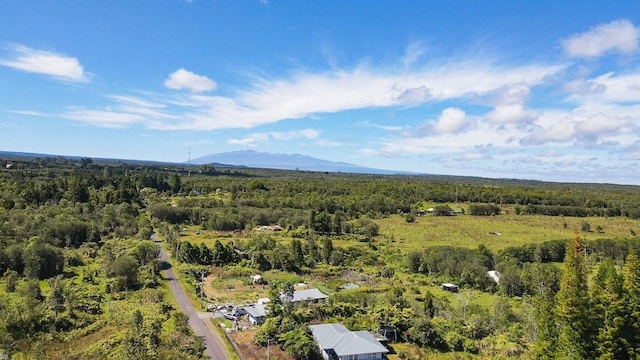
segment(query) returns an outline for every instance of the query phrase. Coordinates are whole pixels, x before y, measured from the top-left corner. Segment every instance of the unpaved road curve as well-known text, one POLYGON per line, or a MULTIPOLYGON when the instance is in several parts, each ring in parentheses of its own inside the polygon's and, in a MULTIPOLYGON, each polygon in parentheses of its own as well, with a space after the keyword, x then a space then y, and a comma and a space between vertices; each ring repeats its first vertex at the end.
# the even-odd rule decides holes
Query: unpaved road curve
MULTIPOLYGON (((223 341, 218 333, 210 331, 204 323, 199 317, 195 309, 189 300, 178 282, 172 269, 169 268, 164 271, 170 288, 176 300, 181 311, 187 315, 189 319, 189 326, 193 329, 195 334, 203 339, 206 346, 205 353, 211 360, 230 360, 223 341)), ((150 239, 157 243, 160 249, 159 256, 161 261, 168 262, 168 256, 160 244, 160 240, 155 232, 150 239)), ((208 318, 203 321, 210 321, 208 318)))

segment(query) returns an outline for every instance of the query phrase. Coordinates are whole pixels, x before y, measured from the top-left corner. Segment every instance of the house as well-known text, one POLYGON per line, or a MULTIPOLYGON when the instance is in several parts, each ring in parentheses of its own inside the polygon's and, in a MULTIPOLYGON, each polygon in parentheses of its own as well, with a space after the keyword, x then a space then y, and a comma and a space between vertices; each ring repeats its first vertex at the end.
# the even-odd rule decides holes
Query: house
POLYGON ((459 290, 459 286, 454 284, 448 283, 443 283, 441 286, 442 289, 453 293, 457 293, 459 290))
POLYGON ((262 276, 257 274, 251 276, 251 280, 252 284, 256 284, 261 285, 259 284, 264 284, 264 280, 262 276))
POLYGON ((336 323, 337 324, 328 324, 310 325, 309 327, 317 343, 321 350, 322 357, 326 360, 346 360, 373 359, 371 360, 383 359, 384 354, 388 353, 388 350, 379 342, 375 339, 373 335, 366 331, 349 331, 344 325, 336 323))
POLYGON ((247 315, 247 319, 251 324, 256 325, 260 325, 265 322, 266 316, 266 309, 265 305, 257 305, 253 306, 247 306, 243 308, 247 315))
POLYGON ((328 295, 322 293, 316 288, 309 289, 297 290, 293 292, 293 296, 290 298, 283 293, 280 295, 282 302, 289 301, 295 303, 303 303, 305 302, 316 303, 325 301, 328 297, 328 295))

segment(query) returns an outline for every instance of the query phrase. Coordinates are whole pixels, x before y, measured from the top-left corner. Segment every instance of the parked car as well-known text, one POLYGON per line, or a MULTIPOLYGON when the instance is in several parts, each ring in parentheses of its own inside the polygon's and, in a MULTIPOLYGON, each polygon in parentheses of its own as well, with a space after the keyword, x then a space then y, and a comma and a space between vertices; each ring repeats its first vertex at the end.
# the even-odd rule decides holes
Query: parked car
POLYGON ((238 319, 239 318, 235 315, 231 314, 226 313, 228 314, 224 314, 224 317, 229 320, 234 321, 238 319))
POLYGON ((244 307, 237 307, 233 310, 233 314, 237 316, 243 315, 247 314, 247 312, 244 307))
POLYGON ((206 306, 206 310, 209 312, 213 312, 217 310, 219 308, 214 304, 210 304, 206 306))

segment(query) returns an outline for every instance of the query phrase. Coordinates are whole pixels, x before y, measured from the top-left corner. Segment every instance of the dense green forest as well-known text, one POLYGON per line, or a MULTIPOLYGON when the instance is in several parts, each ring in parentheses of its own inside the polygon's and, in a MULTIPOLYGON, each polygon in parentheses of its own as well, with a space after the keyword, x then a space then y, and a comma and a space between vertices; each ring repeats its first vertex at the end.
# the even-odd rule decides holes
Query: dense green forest
MULTIPOLYGON (((277 294, 291 288, 291 280, 270 282, 271 315, 257 333, 256 344, 265 346, 273 338, 289 355, 305 360, 319 356, 308 330, 308 323, 341 322, 352 330, 394 329, 390 357, 419 359, 428 356, 567 358, 636 358, 640 352, 639 320, 640 242, 632 226, 619 233, 606 233, 609 222, 621 218, 632 222, 640 216, 640 187, 605 184, 566 184, 515 180, 436 176, 384 176, 155 164, 100 163, 91 159, 72 160, 61 158, 15 158, 0 161, 0 356, 20 358, 143 358, 148 359, 201 358, 203 343, 188 330, 186 316, 176 310, 163 281, 157 246, 148 239, 154 231, 160 234, 166 248, 173 251, 174 266, 198 289, 193 275, 201 271, 212 273, 221 270, 242 277, 255 272, 290 274, 296 279, 311 280, 332 292, 329 303, 307 308, 294 308, 279 304, 277 294), (574 236, 523 243, 503 244, 411 246, 387 234, 388 220, 401 219, 398 226, 413 229, 427 217, 492 220, 503 216, 515 222, 544 217, 581 219, 581 230, 574 236), (340 290, 339 281, 345 274, 355 274, 370 281, 359 290, 340 290), (463 292, 454 296, 439 289, 440 282, 456 282, 463 292), (186 228, 213 234, 210 242, 184 235, 186 228), (254 231, 257 227, 278 225, 282 231, 254 231), (486 275, 492 269, 501 272, 499 283, 486 275)), ((430 229, 420 228, 426 238, 430 229)))

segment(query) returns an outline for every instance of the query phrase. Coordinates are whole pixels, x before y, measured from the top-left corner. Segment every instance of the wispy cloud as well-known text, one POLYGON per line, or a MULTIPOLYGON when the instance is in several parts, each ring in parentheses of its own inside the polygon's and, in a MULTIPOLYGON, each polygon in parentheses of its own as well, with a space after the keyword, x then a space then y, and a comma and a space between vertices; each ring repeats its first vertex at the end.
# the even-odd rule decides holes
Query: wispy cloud
MULTIPOLYGON (((208 130, 238 128, 247 129, 291 119, 309 118, 322 114, 370 108, 403 107, 458 99, 463 100, 489 93, 517 84, 525 86, 534 86, 567 67, 561 64, 536 64, 521 66, 498 65, 489 61, 471 62, 467 61, 455 62, 451 61, 437 66, 426 64, 419 69, 393 71, 361 65, 351 69, 344 70, 337 69, 324 72, 295 72, 280 78, 268 78, 252 77, 253 81, 246 89, 229 96, 217 96, 194 93, 144 93, 138 96, 132 96, 128 94, 110 95, 111 104, 105 104, 102 110, 84 110, 82 115, 66 112, 61 117, 100 126, 124 126, 135 123, 143 123, 149 128, 161 130, 208 130)), ((198 92, 216 89, 215 81, 180 68, 168 78, 164 85, 174 89, 185 89, 198 92)))
POLYGON ((640 28, 636 27, 628 19, 620 19, 609 23, 596 26, 586 32, 575 34, 566 39, 562 40, 562 44, 567 54, 572 57, 599 57, 607 53, 613 52, 617 52, 621 54, 632 54, 638 50, 640 35, 640 28))
POLYGON ((303 138, 308 139, 315 139, 319 137, 320 133, 318 130, 312 129, 305 129, 301 130, 284 132, 270 132, 269 135, 277 140, 282 140, 286 141, 290 140, 303 138))
POLYGON ((270 141, 271 139, 279 141, 289 141, 299 139, 306 139, 310 140, 317 139, 320 135, 320 131, 313 129, 305 129, 301 130, 295 130, 284 132, 253 133, 247 137, 238 139, 229 139, 228 144, 250 146, 259 143, 264 143, 270 141))
POLYGON ((46 75, 60 80, 80 83, 89 81, 90 76, 84 70, 78 59, 64 55, 42 50, 33 49, 23 45, 14 45, 9 50, 10 53, 8 58, 0 59, 0 65, 27 72, 46 75))
POLYGON ((417 62, 426 52, 426 48, 422 42, 415 41, 409 44, 405 50, 405 53, 402 59, 402 61, 405 67, 411 66, 417 62))
POLYGON ((186 89, 195 92, 203 92, 217 89, 217 83, 205 76, 194 73, 183 68, 180 68, 169 75, 169 77, 165 80, 164 85, 168 88, 177 90, 186 89))
POLYGON ((389 125, 385 125, 374 123, 370 121, 364 121, 357 124, 366 127, 381 129, 387 131, 400 131, 404 129, 404 127, 403 126, 389 125))
POLYGON ((29 110, 6 110, 6 112, 11 113, 22 115, 32 116, 37 117, 43 117, 51 115, 44 112, 29 110))
POLYGON ((235 145, 240 145, 244 146, 253 147, 257 146, 257 143, 263 142, 267 142, 269 139, 269 135, 262 133, 255 133, 243 138, 237 139, 231 139, 227 141, 228 144, 235 145))
POLYGON ((145 121, 145 117, 141 115, 129 113, 110 110, 96 110, 73 107, 58 115, 59 117, 108 128, 123 128, 137 123, 141 123, 145 121))

